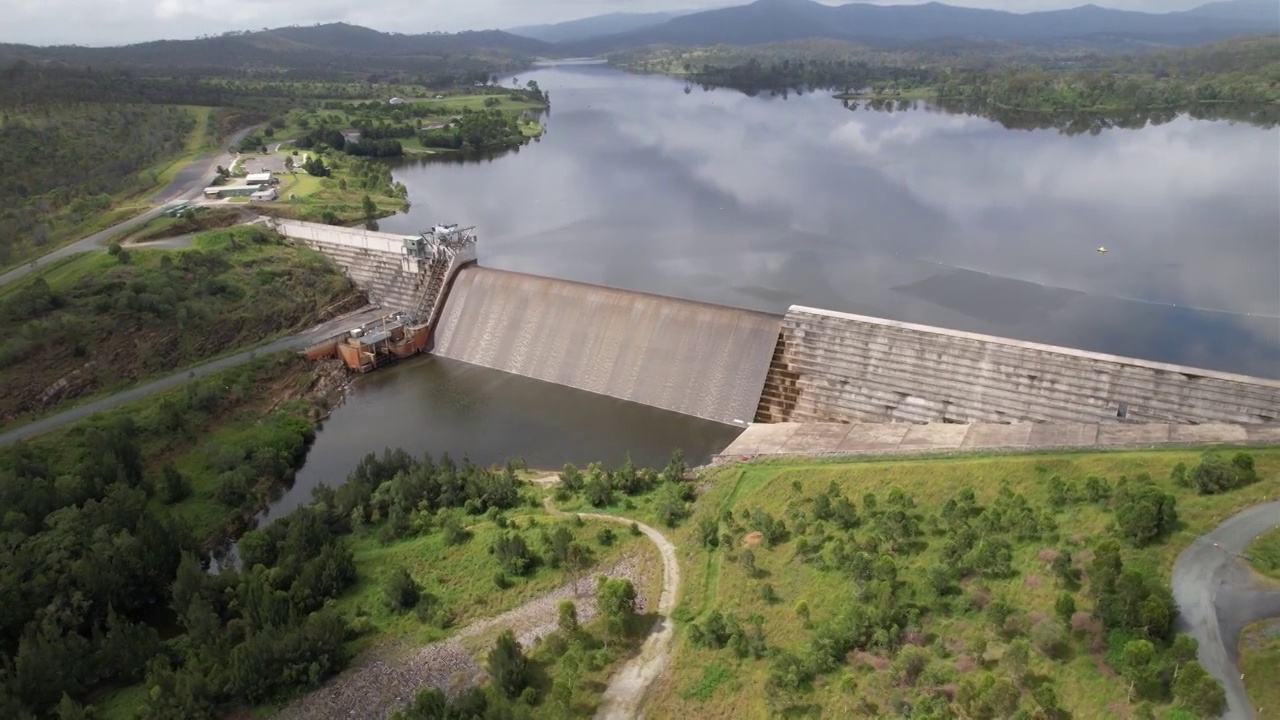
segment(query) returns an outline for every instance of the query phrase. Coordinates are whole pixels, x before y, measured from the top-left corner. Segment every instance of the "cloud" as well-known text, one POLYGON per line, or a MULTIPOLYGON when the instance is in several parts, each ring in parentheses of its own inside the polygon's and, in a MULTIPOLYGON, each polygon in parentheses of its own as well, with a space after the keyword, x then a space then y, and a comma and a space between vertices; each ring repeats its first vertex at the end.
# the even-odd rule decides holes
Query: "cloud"
MULTIPOLYGON (((167 38, 189 38, 205 34, 297 24, 344 21, 381 30, 407 33, 497 28, 562 21, 611 12, 645 12, 722 7, 736 3, 721 0, 546 0, 537 3, 526 0, 387 0, 365 4, 337 0, 222 0, 213 3, 194 0, 0 0, 0 43, 111 45, 167 38)), ((974 7, 991 7, 1019 12, 1068 8, 1081 4, 1079 0, 953 0, 952 4, 974 7)), ((1113 0, 1106 5, 1124 9, 1163 12, 1186 9, 1202 3, 1198 0, 1113 0)), ((875 4, 898 4, 881 0, 875 4)))

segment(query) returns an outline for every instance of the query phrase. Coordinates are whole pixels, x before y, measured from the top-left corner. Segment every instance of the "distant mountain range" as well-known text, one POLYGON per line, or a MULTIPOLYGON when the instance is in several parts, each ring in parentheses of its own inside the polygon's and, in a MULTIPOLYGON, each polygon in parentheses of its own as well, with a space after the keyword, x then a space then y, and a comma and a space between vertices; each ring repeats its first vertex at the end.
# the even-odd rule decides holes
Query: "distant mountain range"
POLYGON ((636 13, 611 13, 558 23, 523 26, 505 29, 509 33, 550 43, 575 42, 602 36, 622 33, 660 25, 676 17, 692 14, 696 11, 672 11, 670 12, 636 13))
POLYGON ((1230 0, 1212 3, 1189 11, 1156 14, 1116 10, 1090 5, 1064 10, 1019 14, 996 10, 955 7, 936 2, 917 5, 874 5, 859 3, 831 6, 805 0, 758 0, 750 4, 683 15, 652 26, 567 44, 580 55, 653 45, 702 46, 719 44, 746 45, 815 38, 836 39, 876 46, 901 46, 943 39, 985 40, 1031 44, 1075 38, 1112 37, 1168 45, 1196 44, 1246 34, 1280 31, 1280 3, 1276 0, 1230 0))
POLYGON ((554 47, 544 42, 495 30, 454 33, 405 34, 389 33, 343 23, 308 26, 292 26, 254 32, 234 33, 189 40, 163 40, 116 47, 53 46, 43 47, 0 43, 0 66, 19 60, 60 63, 79 66, 85 65, 204 70, 231 68, 304 69, 328 72, 449 71, 490 68, 508 63, 519 67, 531 58, 550 54, 554 47))
POLYGON ((289 27, 188 40, 158 41, 112 48, 46 47, 0 44, 0 66, 22 60, 83 66, 131 66, 187 70, 260 68, 352 73, 392 71, 431 72, 480 71, 519 66, 533 59, 592 55, 653 45, 689 46, 748 45, 807 39, 832 39, 879 47, 981 47, 984 42, 1031 45, 1080 40, 1108 47, 1191 45, 1243 35, 1280 32, 1280 0, 1224 0, 1187 11, 1155 14, 1113 10, 1090 5, 1064 10, 1018 14, 1002 11, 955 7, 939 3, 882 6, 859 3, 831 6, 805 0, 758 0, 750 4, 699 12, 634 14, 616 13, 551 25, 479 32, 411 34, 388 33, 343 23, 289 27))

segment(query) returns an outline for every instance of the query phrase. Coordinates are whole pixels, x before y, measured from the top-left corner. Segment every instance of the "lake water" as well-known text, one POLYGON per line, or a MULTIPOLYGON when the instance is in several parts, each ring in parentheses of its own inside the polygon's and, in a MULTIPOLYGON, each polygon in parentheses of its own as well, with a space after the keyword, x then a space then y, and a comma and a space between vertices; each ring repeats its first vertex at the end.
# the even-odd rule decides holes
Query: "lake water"
MULTIPOLYGON (((627 75, 599 65, 561 64, 519 75, 551 93, 546 137, 501 157, 467 163, 405 160, 395 174, 410 189, 411 211, 379 222, 384 231, 414 233, 440 221, 478 226, 481 265, 780 313, 801 304, 1215 369, 1280 377, 1280 129, 1180 118, 1157 126, 1069 136, 1053 130, 1010 130, 981 117, 922 110, 887 112, 847 109, 824 93, 750 98, 727 89, 707 92, 668 78, 627 75)), ((436 359, 423 359, 360 379, 349 402, 326 424, 291 496, 300 499, 316 481, 340 482, 363 453, 390 445, 463 455, 483 464, 522 455, 532 466, 615 459, 629 447, 639 461, 657 461, 679 444, 696 460, 723 446, 733 429, 436 359)))

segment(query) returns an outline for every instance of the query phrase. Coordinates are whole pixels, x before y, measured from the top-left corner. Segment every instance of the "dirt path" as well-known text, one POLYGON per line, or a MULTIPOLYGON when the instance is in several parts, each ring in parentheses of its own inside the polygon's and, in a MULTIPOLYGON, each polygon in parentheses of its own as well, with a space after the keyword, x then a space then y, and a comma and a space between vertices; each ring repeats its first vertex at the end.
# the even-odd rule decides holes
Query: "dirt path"
MULTIPOLYGON (((590 622, 597 614, 594 581, 567 584, 506 613, 470 624, 448 639, 415 649, 401 648, 371 653, 357 665, 292 703, 275 716, 276 720, 311 720, 317 718, 358 720, 383 720, 412 701, 421 688, 439 687, 451 697, 484 679, 486 670, 476 656, 491 644, 502 629, 511 629, 520 643, 527 648, 557 629, 559 603, 565 600, 575 601, 580 622, 590 622)), ((634 555, 592 575, 629 579, 638 586, 642 585, 643 562, 634 555)))
MULTIPOLYGON (((643 523, 635 522, 640 531, 660 550, 663 564, 663 584, 656 610, 660 617, 643 644, 638 655, 631 659, 614 675, 604 693, 602 703, 595 716, 596 720, 632 720, 642 717, 641 709, 649 689, 667 666, 674 634, 674 628, 670 615, 675 606, 680 582, 679 566, 675 546, 657 530, 643 523)), ((630 525, 635 521, 623 517, 592 513, 572 513, 584 518, 630 525)), ((570 514, 556 509, 549 498, 543 502, 549 513, 556 515, 570 514)), ((555 475, 533 480, 538 485, 550 485, 559 480, 555 475)))
POLYGON ((1257 715, 1249 699, 1237 664, 1240 634, 1247 625, 1255 621, 1280 616, 1280 591, 1259 586, 1251 571, 1239 557, 1256 537, 1280 524, 1280 502, 1269 502, 1251 507, 1226 520, 1207 535, 1198 539, 1179 555, 1173 570, 1172 587, 1180 611, 1178 629, 1195 637, 1199 644, 1198 658, 1207 671, 1223 683, 1229 705, 1223 717, 1229 720, 1253 720, 1257 715))

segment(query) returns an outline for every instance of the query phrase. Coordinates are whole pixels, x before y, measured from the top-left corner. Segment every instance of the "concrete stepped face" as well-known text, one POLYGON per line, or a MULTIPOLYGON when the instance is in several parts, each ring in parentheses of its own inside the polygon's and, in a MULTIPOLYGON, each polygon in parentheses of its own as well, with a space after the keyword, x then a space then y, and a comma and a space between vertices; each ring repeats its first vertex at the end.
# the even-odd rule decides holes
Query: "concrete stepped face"
POLYGON ((756 415, 756 422, 923 422, 988 423, 1030 422, 1271 423, 1280 421, 1280 382, 1169 365, 793 306, 785 316, 756 415))

